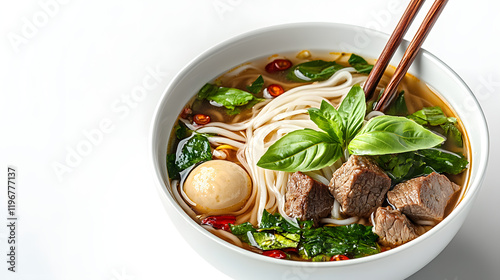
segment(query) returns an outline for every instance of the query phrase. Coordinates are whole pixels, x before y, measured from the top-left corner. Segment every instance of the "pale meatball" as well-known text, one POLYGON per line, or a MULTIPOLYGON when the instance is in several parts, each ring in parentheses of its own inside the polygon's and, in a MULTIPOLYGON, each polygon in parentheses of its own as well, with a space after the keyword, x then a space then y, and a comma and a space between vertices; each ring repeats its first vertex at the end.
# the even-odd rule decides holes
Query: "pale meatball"
POLYGON ((194 203, 193 208, 199 213, 209 213, 214 214, 235 211, 239 210, 247 201, 251 193, 252 185, 251 180, 248 174, 242 167, 235 163, 224 160, 212 160, 201 164, 191 171, 184 184, 184 191, 190 200, 194 203))

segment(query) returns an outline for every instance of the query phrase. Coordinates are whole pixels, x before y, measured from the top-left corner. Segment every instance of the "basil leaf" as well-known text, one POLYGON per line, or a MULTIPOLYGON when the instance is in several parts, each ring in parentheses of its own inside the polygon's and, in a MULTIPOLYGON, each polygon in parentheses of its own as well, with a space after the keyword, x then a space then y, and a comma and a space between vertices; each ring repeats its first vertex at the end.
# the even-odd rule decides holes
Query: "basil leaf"
POLYGON ((348 60, 348 62, 350 65, 361 64, 368 64, 368 62, 363 58, 362 57, 355 54, 351 54, 351 55, 348 60))
POLYGON ((457 128, 455 123, 448 122, 442 125, 441 126, 441 127, 444 131, 447 137, 453 141, 458 147, 463 147, 463 144, 462 135, 458 128, 457 128))
POLYGON ((342 118, 344 131, 343 132, 345 142, 348 143, 350 142, 362 127, 366 111, 366 106, 365 95, 363 89, 358 85, 354 85, 343 100, 338 109, 339 113, 342 118))
POLYGON ((250 86, 247 86, 247 90, 252 93, 255 94, 259 93, 262 89, 264 85, 264 80, 261 74, 250 86))
POLYGON ((176 167, 179 172, 199 162, 211 160, 212 156, 210 144, 206 136, 199 134, 195 134, 189 138, 187 138, 179 143, 178 152, 180 148, 180 152, 181 153, 177 152, 177 156, 175 162, 176 167))
POLYGON ((279 232, 299 233, 300 232, 300 228, 292 224, 281 216, 279 213, 277 213, 273 215, 268 212, 269 211, 264 210, 263 213, 260 224, 259 225, 259 231, 266 230, 275 230, 279 232))
POLYGON ((321 129, 326 132, 337 142, 342 146, 343 144, 343 122, 341 117, 338 111, 327 101, 323 100, 320 106, 320 109, 314 108, 309 108, 308 111, 311 120, 321 129))
POLYGON ((370 73, 373 67, 373 65, 369 64, 368 63, 364 58, 355 54, 351 54, 350 58, 348 59, 348 63, 355 68, 358 72, 359 73, 363 73, 367 74, 370 73))
POLYGON ((296 248, 298 245, 298 241, 295 241, 277 233, 261 232, 256 232, 252 234, 255 241, 260 249, 265 250, 269 250, 289 248, 296 248))
POLYGON ((304 129, 290 132, 270 146, 264 155, 258 161, 257 166, 268 169, 284 171, 288 172, 317 170, 325 167, 331 165, 340 158, 342 154, 340 144, 327 134, 323 132, 316 131, 311 129, 304 129))
POLYGON ((167 158, 166 162, 168 174, 170 179, 178 179, 179 177, 179 171, 175 163, 176 157, 176 155, 174 154, 167 154, 167 158))
POLYGON ((404 95, 404 91, 401 91, 398 96, 385 112, 387 115, 391 115, 404 116, 408 115, 408 111, 404 95))
POLYGON ((352 225, 340 226, 335 226, 331 227, 327 226, 304 231, 302 235, 302 239, 299 245, 299 253, 306 258, 312 258, 316 256, 324 254, 330 257, 334 255, 341 254, 345 255, 351 258, 356 258, 365 256, 375 254, 380 252, 380 248, 377 243, 378 236, 372 232, 372 227, 359 224, 350 224, 352 225))
POLYGON ((413 121, 403 117, 389 116, 385 115, 372 118, 360 131, 349 144, 348 149, 351 154, 362 155, 375 155, 399 153, 434 147, 444 141, 444 139, 413 121))
POLYGON ((250 243, 250 241, 248 237, 248 234, 252 234, 257 231, 256 230, 251 223, 247 222, 239 225, 234 225, 230 224, 230 226, 231 232, 244 242, 249 243, 250 243))
POLYGON ((208 100, 214 101, 222 105, 228 109, 233 109, 237 106, 245 105, 255 97, 251 93, 241 90, 234 88, 220 87, 217 92, 207 97, 208 100))
POLYGON ((219 87, 215 85, 207 83, 200 89, 200 90, 197 95, 197 99, 202 100, 206 99, 210 96, 216 93, 219 87))
POLYGON ((192 132, 192 131, 188 129, 186 125, 181 121, 178 121, 178 123, 174 128, 176 138, 180 140, 185 138, 191 134, 192 132))
POLYGON ((418 111, 413 114, 407 117, 414 120, 418 123, 425 126, 440 126, 446 136, 450 138, 458 147, 462 147, 463 145, 462 133, 460 131, 457 127, 457 122, 456 118, 452 117, 446 117, 442 110, 438 105, 434 107, 425 107, 421 110, 418 111))
POLYGON ((443 112, 439 106, 434 106, 436 107, 424 107, 423 109, 416 112, 411 115, 407 117, 416 121, 416 122, 420 124, 425 125, 435 126, 443 124, 447 122, 447 119, 443 112))
POLYGON ((442 149, 432 148, 433 149, 420 150, 415 153, 422 157, 423 161, 429 166, 433 168, 437 172, 441 173, 458 174, 462 172, 467 168, 468 162, 463 155, 461 155, 448 151, 442 149))
POLYGON ((296 65, 290 69, 287 75, 287 79, 298 82, 306 82, 319 81, 326 80, 331 77, 334 73, 343 68, 343 66, 334 62, 319 60, 315 60, 296 65))

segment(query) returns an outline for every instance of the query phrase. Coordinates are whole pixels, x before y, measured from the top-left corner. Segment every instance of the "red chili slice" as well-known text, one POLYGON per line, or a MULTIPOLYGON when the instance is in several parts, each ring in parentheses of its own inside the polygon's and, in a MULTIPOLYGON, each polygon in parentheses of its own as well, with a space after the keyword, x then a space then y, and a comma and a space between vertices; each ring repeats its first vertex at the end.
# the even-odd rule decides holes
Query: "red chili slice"
POLYGON ((236 222, 236 216, 224 215, 222 216, 210 216, 202 220, 201 223, 203 225, 209 225, 217 229, 220 229, 231 232, 229 224, 235 224, 236 222))
POLYGON ((265 257, 266 256, 278 259, 285 259, 287 258, 287 254, 284 252, 280 250, 268 250, 270 251, 265 251, 262 253, 265 257))
POLYGON ((349 258, 347 256, 339 254, 340 255, 335 255, 331 257, 330 261, 335 261, 348 260, 349 258))
POLYGON ((266 65, 265 68, 265 69, 268 73, 272 73, 285 70, 291 67, 292 66, 292 62, 290 60, 286 59, 276 59, 266 65))
POLYGON ((185 107, 182 111, 180 115, 180 117, 185 119, 190 115, 192 114, 192 110, 188 107, 185 107))
POLYGON ((267 87, 268 94, 269 93, 272 97, 276 97, 284 93, 284 91, 283 87, 277 84, 272 84, 267 87))
POLYGON ((193 120, 196 124, 201 125, 205 125, 209 123, 210 123, 211 119, 210 116, 203 114, 197 114, 193 116, 193 120))

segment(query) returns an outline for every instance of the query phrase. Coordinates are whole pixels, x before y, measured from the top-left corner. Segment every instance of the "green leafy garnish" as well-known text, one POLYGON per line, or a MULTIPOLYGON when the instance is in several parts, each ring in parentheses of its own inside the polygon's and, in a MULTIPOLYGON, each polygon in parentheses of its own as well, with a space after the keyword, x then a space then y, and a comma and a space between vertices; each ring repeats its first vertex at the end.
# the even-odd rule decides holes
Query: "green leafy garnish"
POLYGON ((442 143, 444 139, 413 121, 403 117, 384 115, 373 118, 367 123, 350 143, 348 147, 350 153, 358 155, 377 155, 407 152, 422 149, 430 148, 442 143))
POLYGON ((231 225, 231 232, 237 236, 244 242, 264 250, 293 248, 297 248, 301 257, 315 261, 328 261, 333 255, 342 254, 352 258, 356 258, 379 253, 380 249, 376 241, 378 236, 371 231, 372 227, 359 224, 353 224, 345 226, 328 226, 313 228, 313 220, 303 221, 297 220, 297 224, 293 224, 285 219, 278 213, 273 215, 264 210, 262 220, 258 228, 254 228, 250 223, 246 223, 239 225, 231 225))
POLYGON ((401 91, 398 95, 396 99, 391 103, 385 112, 387 115, 391 115, 404 116, 408 115, 408 111, 405 99, 405 95, 404 91, 401 91))
POLYGON ((212 155, 210 145, 208 138, 204 135, 200 134, 193 134, 191 137, 184 139, 179 143, 177 155, 175 154, 171 154, 167 155, 167 168, 169 172, 169 176, 172 178, 178 177, 178 173, 195 164, 202 161, 207 161, 212 159, 212 155))
POLYGON ((463 142, 462 135, 457 126, 457 119, 453 117, 446 117, 442 110, 438 105, 434 107, 426 107, 408 116, 411 119, 420 124, 424 126, 431 127, 440 127, 447 136, 459 147, 463 147, 463 142))
MULTIPOLYGON (((220 87, 216 85, 207 83, 200 90, 197 95, 197 99, 202 100, 208 100, 213 101, 223 106, 228 110, 228 114, 233 115, 239 113, 242 106, 253 102, 254 101, 260 102, 262 99, 255 97, 252 93, 248 92, 238 89, 234 88, 220 87)), ((251 89, 256 91, 257 85, 251 89)))
POLYGON ((326 226, 304 231, 302 237, 299 247, 299 253, 306 258, 311 258, 315 256, 324 254, 328 256, 331 256, 339 254, 345 255, 351 258, 357 258, 375 254, 380 252, 380 248, 377 242, 378 236, 372 232, 372 227, 359 224, 352 224, 344 226, 326 226))
POLYGON ((262 76, 263 75, 259 75, 259 76, 251 85, 247 86, 247 90, 252 93, 255 94, 259 93, 262 89, 264 85, 264 80, 262 76))
POLYGON ((257 164, 258 167, 274 170, 293 172, 300 170, 305 172, 319 169, 323 167, 332 165, 342 155, 340 143, 336 139, 331 137, 326 133, 309 129, 303 129, 290 132, 270 146, 264 155, 260 159, 257 164))
POLYGON ((350 58, 348 59, 348 63, 355 68, 358 72, 358 73, 362 73, 366 74, 370 73, 373 68, 373 65, 370 64, 363 58, 362 57, 355 54, 351 54, 350 58))
POLYGON ((326 80, 339 70, 344 67, 335 62, 331 61, 317 60, 313 60, 293 66, 289 71, 287 75, 287 79, 297 82, 306 82, 321 81, 326 80))
POLYGON ((342 156, 342 149, 347 148, 351 154, 362 155, 375 155, 400 153, 430 148, 439 144, 445 140, 418 124, 404 117, 388 116, 381 116, 373 118, 361 129, 366 111, 365 94, 359 85, 354 85, 344 99, 337 110, 330 103, 323 101, 319 109, 315 108, 308 109, 310 119, 323 131, 318 131, 310 129, 297 130, 289 133, 271 145, 258 162, 257 166, 268 169, 291 172, 317 170, 332 164, 342 156))
POLYGON ((383 155, 374 157, 380 167, 391 177, 393 184, 394 184, 416 177, 429 174, 433 172, 453 174, 458 174, 462 172, 467 168, 468 162, 463 155, 461 155, 444 150, 435 148, 428 149, 397 154, 383 155))

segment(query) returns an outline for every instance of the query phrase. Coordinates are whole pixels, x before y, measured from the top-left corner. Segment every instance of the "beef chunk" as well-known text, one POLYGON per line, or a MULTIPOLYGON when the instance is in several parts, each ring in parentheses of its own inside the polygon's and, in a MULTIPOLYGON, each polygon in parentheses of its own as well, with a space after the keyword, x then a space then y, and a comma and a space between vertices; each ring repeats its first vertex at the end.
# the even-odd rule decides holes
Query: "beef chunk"
POLYGON ((295 172, 290 177, 288 181, 285 197, 285 211, 288 216, 298 218, 302 220, 307 220, 312 219, 317 225, 320 219, 329 215, 331 211, 334 201, 333 197, 330 194, 327 186, 314 180, 310 177, 300 172, 295 172))
POLYGON ((399 210, 405 214, 414 221, 421 220, 426 220, 440 222, 444 217, 445 209, 452 195, 460 189, 460 186, 450 181, 446 176, 434 172, 429 175, 418 177, 396 185, 393 190, 389 191, 387 196, 390 203, 399 210))
POLYGON ((367 217, 379 207, 381 206, 385 198, 385 196, 391 185, 391 180, 379 166, 367 157, 352 155, 347 162, 343 164, 340 168, 335 171, 329 185, 329 190, 335 198, 340 204, 344 213, 350 216, 358 216, 367 217))
POLYGON ((389 205, 387 208, 380 207, 375 211, 374 226, 373 230, 379 237, 379 243, 385 246, 395 247, 405 243, 414 239, 423 233, 425 231, 420 227, 416 226, 403 214, 398 210, 393 210, 389 205))

